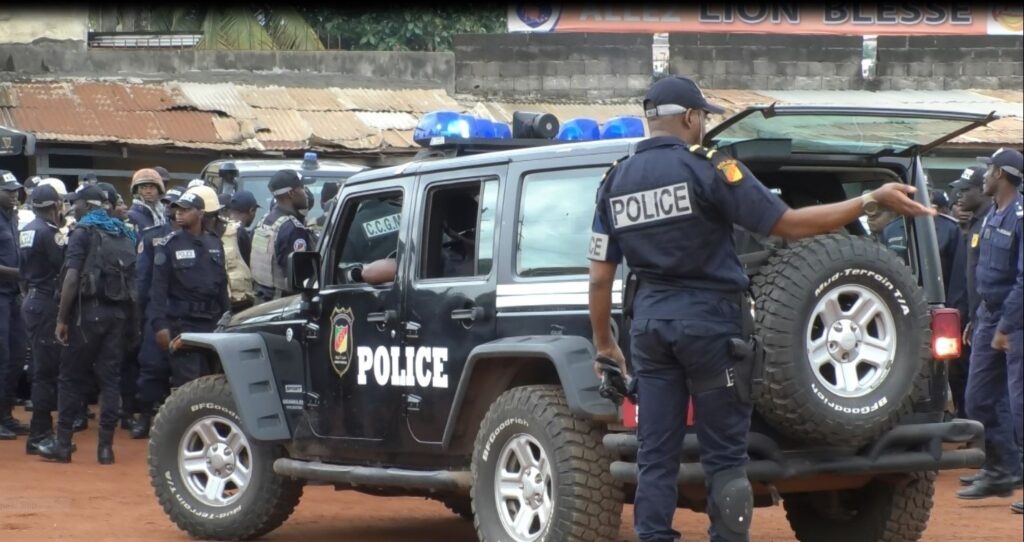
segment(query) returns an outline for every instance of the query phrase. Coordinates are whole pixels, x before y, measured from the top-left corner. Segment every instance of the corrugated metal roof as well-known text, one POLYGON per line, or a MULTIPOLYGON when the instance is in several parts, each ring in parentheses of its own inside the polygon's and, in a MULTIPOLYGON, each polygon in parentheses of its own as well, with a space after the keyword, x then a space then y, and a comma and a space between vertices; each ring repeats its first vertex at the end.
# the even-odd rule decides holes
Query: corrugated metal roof
POLYGON ((244 101, 235 85, 229 83, 217 84, 183 83, 177 84, 187 104, 199 110, 221 112, 237 119, 252 119, 256 116, 252 108, 244 101))

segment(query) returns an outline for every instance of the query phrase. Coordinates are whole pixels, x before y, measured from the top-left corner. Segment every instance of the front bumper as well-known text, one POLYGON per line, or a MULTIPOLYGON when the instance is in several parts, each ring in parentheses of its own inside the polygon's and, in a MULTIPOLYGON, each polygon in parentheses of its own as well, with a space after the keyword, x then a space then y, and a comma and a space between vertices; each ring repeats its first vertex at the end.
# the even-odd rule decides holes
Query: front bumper
MULTIPOLYGON (((982 424, 974 420, 956 419, 948 422, 900 425, 884 434, 873 443, 857 451, 828 448, 818 448, 783 451, 775 440, 761 433, 750 433, 748 442, 750 462, 746 466, 749 479, 753 482, 767 483, 824 476, 858 476, 970 468, 978 468, 985 462, 985 454, 983 449, 984 429, 982 424), (944 444, 970 444, 966 449, 944 449, 944 444)), ((617 482, 636 485, 638 469, 635 459, 639 447, 635 433, 611 433, 603 438, 604 446, 620 459, 611 464, 611 474, 617 482)), ((680 465, 678 480, 680 486, 704 484, 705 474, 699 462, 699 443, 695 435, 689 433, 684 440, 683 454, 684 460, 680 465)))

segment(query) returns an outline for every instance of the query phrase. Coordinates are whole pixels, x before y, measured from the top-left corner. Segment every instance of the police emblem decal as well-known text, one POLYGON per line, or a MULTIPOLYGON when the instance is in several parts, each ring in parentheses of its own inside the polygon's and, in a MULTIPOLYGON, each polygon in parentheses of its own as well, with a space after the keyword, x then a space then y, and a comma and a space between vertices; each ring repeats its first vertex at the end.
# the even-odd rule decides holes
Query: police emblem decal
POLYGON ((716 167, 727 183, 732 185, 737 184, 743 180, 743 173, 735 159, 726 159, 718 163, 716 167))
POLYGON ((329 353, 332 366, 339 376, 343 376, 351 364, 353 349, 352 327, 353 321, 353 314, 350 308, 336 308, 331 317, 331 347, 329 353))

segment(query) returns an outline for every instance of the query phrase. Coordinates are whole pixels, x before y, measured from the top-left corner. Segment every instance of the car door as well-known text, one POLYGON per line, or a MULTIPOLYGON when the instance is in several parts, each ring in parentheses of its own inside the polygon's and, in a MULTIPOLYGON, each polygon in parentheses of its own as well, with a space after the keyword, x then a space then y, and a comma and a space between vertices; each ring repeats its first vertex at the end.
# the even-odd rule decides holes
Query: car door
POLYGON ((383 446, 396 435, 401 387, 397 386, 397 366, 403 338, 399 330, 399 311, 403 294, 401 270, 404 263, 402 247, 406 242, 408 203, 414 180, 413 176, 373 184, 370 188, 346 189, 332 223, 334 227, 320 248, 323 255, 322 287, 314 303, 318 304, 317 339, 311 342, 309 386, 314 391, 307 407, 311 429, 320 437, 371 441, 383 446), (361 271, 374 262, 378 264, 396 258, 399 276, 379 284, 371 284, 361 277, 361 271))
POLYGON ((495 339, 495 300, 496 264, 494 260, 497 230, 501 220, 499 196, 507 164, 475 168, 469 171, 422 174, 418 182, 415 223, 421 225, 407 247, 407 279, 409 284, 402 312, 402 319, 406 334, 405 360, 411 373, 404 391, 403 405, 406 411, 409 435, 416 443, 434 445, 440 444, 467 358, 472 348, 495 339))

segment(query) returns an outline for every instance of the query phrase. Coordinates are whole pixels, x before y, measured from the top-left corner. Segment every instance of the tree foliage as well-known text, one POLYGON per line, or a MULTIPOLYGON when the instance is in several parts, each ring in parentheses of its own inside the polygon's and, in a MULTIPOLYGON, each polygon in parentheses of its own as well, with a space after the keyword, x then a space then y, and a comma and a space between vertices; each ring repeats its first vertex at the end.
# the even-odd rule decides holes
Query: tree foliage
POLYGON ((453 35, 463 33, 497 33, 506 31, 506 7, 503 3, 474 6, 442 7, 432 6, 379 9, 375 11, 348 9, 315 8, 306 10, 305 15, 323 39, 327 40, 329 48, 360 50, 419 51, 442 51, 451 50, 453 35))

